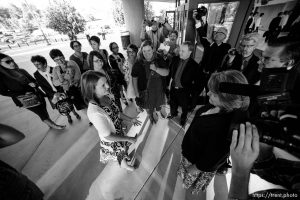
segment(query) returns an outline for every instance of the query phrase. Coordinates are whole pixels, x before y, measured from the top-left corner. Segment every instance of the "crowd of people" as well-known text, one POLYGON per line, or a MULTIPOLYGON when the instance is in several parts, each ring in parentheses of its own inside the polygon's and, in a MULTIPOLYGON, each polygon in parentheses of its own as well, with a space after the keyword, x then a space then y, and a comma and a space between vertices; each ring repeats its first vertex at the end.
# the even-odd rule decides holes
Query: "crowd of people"
MULTIPOLYGON (((192 57, 195 48, 193 42, 187 41, 177 45, 178 32, 172 29, 168 22, 144 21, 142 25, 141 38, 142 43, 139 48, 136 44, 127 45, 127 57, 119 52, 119 45, 115 42, 111 42, 109 46, 111 56, 106 49, 101 49, 100 37, 92 36, 88 39, 93 50, 88 54, 81 51, 81 43, 77 41, 71 41, 70 46, 74 51, 68 61, 59 49, 52 49, 49 54, 56 64, 54 68, 47 65, 47 60, 42 56, 38 55, 32 56, 31 60, 37 69, 33 77, 19 67, 9 55, 0 54, 0 94, 11 97, 17 106, 24 107, 38 115, 49 127, 63 130, 65 126, 56 124, 49 118, 44 97, 48 99, 52 107, 68 118, 69 123, 72 123, 71 112, 80 120, 80 116, 75 110, 87 109, 87 116, 98 132, 100 139, 100 161, 104 163, 111 161, 117 161, 121 167, 131 171, 135 168, 128 164, 131 160, 127 151, 130 144, 137 141, 138 136, 128 137, 124 131, 123 120, 138 126, 142 123, 135 117, 129 117, 122 112, 124 105, 133 104, 139 113, 145 109, 153 126, 161 118, 168 118, 173 121, 178 114, 178 106, 182 109, 179 124, 185 126, 189 112, 193 111, 199 101, 199 95, 205 90, 206 105, 197 110, 194 118, 183 138, 181 158, 177 175, 181 178, 183 187, 197 193, 205 190, 213 178, 221 177, 225 175, 230 164, 228 160, 230 153, 234 156, 232 165, 239 167, 237 172, 247 168, 246 173, 249 173, 254 161, 240 166, 243 154, 239 152, 243 138, 237 142, 237 130, 230 133, 232 121, 236 112, 245 112, 251 105, 250 98, 245 96, 220 92, 219 85, 223 82, 259 85, 262 71, 266 68, 285 68, 292 69, 299 73, 295 66, 300 60, 299 42, 281 39, 285 42, 270 43, 260 59, 254 52, 258 44, 259 36, 255 31, 247 31, 236 48, 231 48, 230 44, 224 42, 228 35, 228 30, 224 27, 215 28, 210 39, 207 35, 207 23, 201 18, 196 18, 197 11, 193 11, 193 18, 199 40, 204 48, 202 59, 199 64, 192 57), (170 116, 165 114, 163 107, 170 103, 170 116), (25 96, 31 97, 31 101, 27 103, 20 97, 25 96), (146 32, 146 25, 152 28, 146 32), (161 46, 169 46, 168 50, 161 46)), ((246 150, 251 150, 250 127, 254 128, 253 140, 254 158, 258 157, 258 138, 256 128, 247 122, 245 132, 245 125, 241 125, 239 137, 247 137, 246 150)), ((231 188, 230 198, 239 199, 241 191, 235 193, 237 188, 231 188)), ((251 29, 256 31, 260 23, 258 17, 253 24, 251 29)), ((216 196, 219 188, 215 188, 216 196)))

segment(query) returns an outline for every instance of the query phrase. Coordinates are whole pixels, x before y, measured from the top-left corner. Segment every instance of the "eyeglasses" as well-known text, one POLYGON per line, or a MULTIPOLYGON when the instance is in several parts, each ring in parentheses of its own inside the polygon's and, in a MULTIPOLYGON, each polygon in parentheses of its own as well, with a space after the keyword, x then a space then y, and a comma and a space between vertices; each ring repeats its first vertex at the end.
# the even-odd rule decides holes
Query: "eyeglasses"
POLYGON ((73 45, 73 47, 80 47, 82 45, 73 45))
POLYGON ((2 62, 3 62, 7 64, 9 64, 15 61, 12 59, 7 59, 9 60, 1 61, 2 62))
POLYGON ((120 47, 116 46, 114 47, 111 48, 113 49, 118 49, 120 47))
POLYGON ((102 63, 104 62, 100 59, 96 59, 98 60, 93 60, 94 63, 102 63))
POLYGON ((242 45, 241 43, 240 47, 243 48, 252 48, 256 45, 242 45))
POLYGON ((56 62, 63 61, 64 59, 64 57, 58 57, 54 59, 53 58, 54 62, 56 62))

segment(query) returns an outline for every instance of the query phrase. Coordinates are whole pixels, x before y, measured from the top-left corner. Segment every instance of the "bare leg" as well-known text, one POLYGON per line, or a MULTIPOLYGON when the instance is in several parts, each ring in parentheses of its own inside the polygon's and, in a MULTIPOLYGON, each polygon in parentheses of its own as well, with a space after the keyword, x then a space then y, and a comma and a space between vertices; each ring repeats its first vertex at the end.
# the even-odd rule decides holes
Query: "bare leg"
POLYGON ((121 168, 123 168, 129 171, 133 171, 134 169, 135 168, 129 165, 128 164, 126 160, 126 158, 124 158, 121 162, 121 168))
POLYGON ((68 120, 68 121, 70 124, 73 123, 72 119, 70 115, 70 114, 65 115, 67 116, 68 120))
POLYGON ((214 182, 214 194, 215 192, 214 200, 227 200, 228 194, 228 188, 225 174, 221 174, 223 175, 215 175, 214 182))
POLYGON ((76 118, 80 120, 81 118, 79 114, 74 110, 76 109, 73 109, 72 112, 76 117, 76 118))
POLYGON ((60 130, 65 128, 67 126, 63 125, 58 125, 55 123, 50 119, 47 119, 43 121, 45 123, 51 128, 60 130))

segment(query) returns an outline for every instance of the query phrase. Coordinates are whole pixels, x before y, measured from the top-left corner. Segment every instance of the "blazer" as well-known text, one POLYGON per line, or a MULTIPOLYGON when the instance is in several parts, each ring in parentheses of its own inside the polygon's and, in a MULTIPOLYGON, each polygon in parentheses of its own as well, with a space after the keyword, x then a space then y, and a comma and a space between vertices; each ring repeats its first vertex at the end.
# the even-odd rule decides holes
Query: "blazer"
MULTIPOLYGON (((45 94, 51 103, 51 101, 52 99, 55 93, 55 92, 52 88, 51 86, 45 78, 37 71, 35 73, 34 71, 34 76, 36 80, 36 81, 38 84, 42 89, 45 93, 45 94)), ((63 91, 62 87, 58 86, 54 86, 58 92, 63 92, 63 91)), ((50 67, 50 73, 52 73, 53 69, 54 68, 50 67)), ((53 80, 53 78, 50 79, 53 80)))
MULTIPOLYGON (((196 99, 200 94, 204 88, 205 82, 205 75, 197 63, 191 58, 190 57, 184 69, 180 80, 182 85, 184 89, 186 89, 191 96, 196 99)), ((172 82, 175 78, 175 75, 179 65, 180 61, 180 60, 179 56, 175 56, 172 61, 172 62, 170 66, 170 72, 172 80, 172 82)))
POLYGON ((259 58, 255 55, 253 54, 249 61, 247 66, 242 71, 243 75, 244 74, 248 81, 248 83, 253 85, 259 81, 260 80, 261 72, 258 71, 259 63, 258 65, 259 58))
POLYGON ((222 62, 221 68, 216 71, 234 70, 236 70, 240 71, 241 69, 242 64, 243 60, 241 59, 243 59, 241 55, 240 54, 236 54, 235 57, 232 62, 231 66, 227 66, 227 63, 229 59, 229 55, 227 54, 224 58, 222 62))

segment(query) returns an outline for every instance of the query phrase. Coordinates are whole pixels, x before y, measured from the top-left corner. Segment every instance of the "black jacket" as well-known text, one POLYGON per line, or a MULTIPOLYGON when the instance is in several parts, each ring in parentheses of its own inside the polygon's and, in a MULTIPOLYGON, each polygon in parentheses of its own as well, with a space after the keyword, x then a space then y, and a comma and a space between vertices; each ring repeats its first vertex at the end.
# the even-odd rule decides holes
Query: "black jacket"
POLYGON ((218 46, 216 43, 211 43, 204 37, 207 37, 206 32, 203 28, 199 27, 201 28, 196 29, 199 36, 200 41, 204 48, 202 59, 200 63, 202 69, 207 72, 212 73, 221 67, 222 62, 224 57, 228 52, 228 51, 231 47, 231 45, 227 43, 223 43, 218 46))
POLYGON ((258 71, 259 63, 258 65, 259 58, 253 54, 253 55, 250 59, 246 68, 243 69, 242 72, 245 76, 247 79, 249 84, 254 84, 260 80, 261 72, 258 71))
MULTIPOLYGON (((45 94, 48 98, 50 100, 52 99, 54 94, 55 94, 55 90, 54 92, 51 86, 45 78, 37 71, 35 73, 34 71, 34 76, 36 80, 36 81, 38 84, 42 89, 45 93, 45 94)), ((57 90, 59 92, 63 92, 63 91, 62 87, 58 86, 54 86, 57 90)), ((51 67, 50 70, 50 74, 52 70, 52 69, 51 67)), ((52 81, 52 78, 51 79, 52 81)))
POLYGON ((232 62, 231 66, 227 66, 227 63, 229 59, 229 55, 227 54, 223 60, 222 65, 220 69, 217 70, 219 71, 232 70, 236 70, 240 71, 241 70, 242 62, 243 62, 242 57, 240 54, 236 54, 235 57, 232 62))
MULTIPOLYGON (((28 85, 23 85, 23 84, 8 77, 0 73, 0 93, 1 95, 11 97, 13 101, 16 105, 17 106, 21 107, 22 105, 22 104, 17 98, 17 96, 23 95, 28 92, 35 92, 35 90, 31 87, 28 85)), ((28 78, 30 82, 36 83, 36 81, 28 72, 23 69, 20 69, 20 72, 28 78)), ((42 94, 40 91, 39 94, 42 94)))
POLYGON ((192 122, 183 139, 182 144, 182 155, 187 158, 189 162, 196 165, 197 168, 202 171, 209 172, 215 171, 225 162, 230 150, 231 137, 229 134, 230 125, 233 118, 233 113, 220 113, 205 115, 201 116, 202 113, 213 107, 209 105, 200 108, 197 112, 192 122))
MULTIPOLYGON (((189 58, 188 62, 187 62, 182 74, 181 79, 181 84, 183 88, 187 90, 194 100, 196 100, 204 88, 205 82, 205 75, 197 63, 191 58, 189 58)), ((180 62, 180 58, 177 56, 175 57, 174 57, 170 66, 170 72, 172 80, 176 79, 175 78, 176 72, 178 68, 180 62)))

